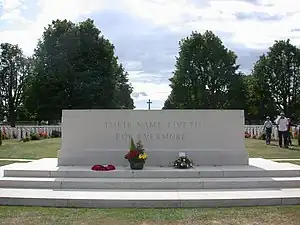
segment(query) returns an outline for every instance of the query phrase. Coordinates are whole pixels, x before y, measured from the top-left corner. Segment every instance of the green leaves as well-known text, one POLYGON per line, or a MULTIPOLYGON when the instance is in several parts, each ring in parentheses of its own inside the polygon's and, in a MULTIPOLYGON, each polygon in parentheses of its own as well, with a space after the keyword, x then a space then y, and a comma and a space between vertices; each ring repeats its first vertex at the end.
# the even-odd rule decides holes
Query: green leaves
POLYGON ((24 89, 28 83, 28 79, 32 72, 32 63, 31 59, 24 56, 22 51, 17 45, 13 45, 8 43, 1 43, 0 48, 0 104, 0 108, 2 113, 1 118, 5 115, 8 117, 8 120, 11 125, 14 126, 17 118, 21 113, 26 114, 23 103, 24 95, 24 89))
POLYGON ((225 47, 220 39, 210 31, 206 31, 203 35, 199 33, 194 32, 189 36, 181 40, 179 44, 179 56, 176 60, 175 70, 171 79, 170 79, 172 91, 164 107, 165 108, 186 108, 190 109, 213 108, 238 108, 242 99, 237 99, 232 96, 240 96, 240 90, 234 87, 235 85, 240 83, 240 77, 237 72, 238 66, 236 63, 236 55, 225 47))
POLYGON ((255 65, 253 71, 253 75, 255 79, 255 88, 261 101, 261 116, 270 115, 274 116, 281 111, 284 111, 288 116, 299 117, 300 107, 299 109, 300 97, 300 58, 299 49, 295 46, 291 44, 289 40, 285 41, 276 41, 269 49, 266 55, 262 55, 255 65))
POLYGON ((263 54, 255 64, 251 75, 246 76, 238 71, 239 67, 236 63, 237 57, 233 51, 227 49, 219 38, 210 31, 207 31, 203 34, 194 32, 189 36, 181 40, 179 44, 179 56, 176 60, 175 70, 171 79, 170 79, 172 91, 164 105, 164 109, 173 109, 177 108, 194 109, 244 109, 246 120, 259 122, 267 115, 274 117, 281 111, 284 111, 288 116, 300 119, 300 50, 288 41, 276 41, 266 54, 263 54))
POLYGON ((104 37, 91 19, 76 24, 66 20, 57 20, 52 22, 44 32, 42 38, 39 42, 34 54, 35 62, 34 76, 31 80, 31 85, 27 92, 28 96, 26 105, 32 114, 35 114, 37 120, 59 120, 61 116, 61 110, 68 108, 74 109, 129 108, 133 108, 133 101, 130 96, 133 89, 128 82, 128 75, 120 63, 118 63, 117 58, 114 54, 114 46, 104 37))

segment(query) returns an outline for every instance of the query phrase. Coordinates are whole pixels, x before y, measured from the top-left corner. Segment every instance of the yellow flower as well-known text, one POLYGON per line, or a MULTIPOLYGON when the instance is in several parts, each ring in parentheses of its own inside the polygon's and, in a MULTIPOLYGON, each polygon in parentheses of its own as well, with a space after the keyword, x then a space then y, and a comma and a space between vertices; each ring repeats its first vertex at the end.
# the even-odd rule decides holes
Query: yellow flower
POLYGON ((147 158, 147 154, 143 153, 144 154, 140 154, 138 157, 139 159, 144 160, 147 158))

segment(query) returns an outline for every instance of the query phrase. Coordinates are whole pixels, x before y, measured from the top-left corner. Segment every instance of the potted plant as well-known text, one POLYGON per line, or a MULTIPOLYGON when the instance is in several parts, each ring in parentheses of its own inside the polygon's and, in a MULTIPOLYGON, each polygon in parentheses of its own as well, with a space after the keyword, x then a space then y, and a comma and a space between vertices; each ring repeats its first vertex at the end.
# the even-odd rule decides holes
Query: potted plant
POLYGON ((125 160, 126 158, 128 160, 130 164, 130 168, 133 170, 139 170, 143 169, 145 162, 147 158, 147 154, 146 154, 141 141, 138 141, 135 146, 135 144, 133 139, 131 138, 130 150, 129 151, 125 156, 125 160))

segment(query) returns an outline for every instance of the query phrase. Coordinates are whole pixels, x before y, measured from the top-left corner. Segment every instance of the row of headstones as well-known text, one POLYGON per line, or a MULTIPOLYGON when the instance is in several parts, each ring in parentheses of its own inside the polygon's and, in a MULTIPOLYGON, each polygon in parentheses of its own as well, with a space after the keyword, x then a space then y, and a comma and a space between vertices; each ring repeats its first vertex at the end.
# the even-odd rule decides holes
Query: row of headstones
MULTIPOLYGON (((10 139, 17 139, 21 140, 23 138, 28 136, 32 133, 42 133, 40 132, 47 134, 49 137, 52 133, 52 131, 57 131, 61 132, 61 126, 18 126, 14 128, 8 126, 4 126, 0 128, 2 132, 3 133, 10 139)), ((245 132, 252 138, 260 136, 264 131, 263 130, 263 126, 261 125, 245 125, 245 132)), ((272 137, 276 139, 278 138, 278 134, 277 129, 275 126, 272 133, 272 137)), ((294 137, 297 133, 297 128, 293 126, 292 130, 292 134, 294 137)))
MULTIPOLYGON (((245 125, 245 132, 252 138, 256 138, 260 136, 264 133, 263 126, 261 125, 245 125)), ((277 127, 273 127, 272 136, 272 138, 277 139, 278 139, 278 136, 277 127)), ((292 127, 292 135, 295 139, 298 132, 298 128, 296 127, 292 127)))
POLYGON ((57 131, 61 132, 61 127, 59 126, 25 126, 15 127, 13 128, 9 126, 2 126, 1 128, 1 132, 3 136, 4 134, 6 138, 11 139, 16 139, 20 140, 22 139, 30 136, 30 134, 38 134, 42 133, 48 135, 46 136, 51 136, 51 135, 53 131, 57 131))

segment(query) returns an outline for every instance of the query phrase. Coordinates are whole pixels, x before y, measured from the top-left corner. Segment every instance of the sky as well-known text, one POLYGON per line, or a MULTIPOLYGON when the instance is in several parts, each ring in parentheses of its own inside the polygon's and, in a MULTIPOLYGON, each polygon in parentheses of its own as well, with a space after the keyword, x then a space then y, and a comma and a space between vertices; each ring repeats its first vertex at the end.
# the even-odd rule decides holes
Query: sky
POLYGON ((137 109, 148 109, 147 100, 152 99, 151 109, 160 109, 170 92, 169 79, 172 75, 178 50, 178 41, 187 36, 193 31, 203 32, 210 29, 221 38, 226 47, 236 52, 241 69, 246 73, 250 72, 254 63, 262 53, 266 52, 275 40, 290 39, 292 44, 300 46, 300 0, 294 0, 71 0, 0 0, 0 42, 7 42, 20 45, 26 55, 31 55, 42 33, 45 26, 55 19, 66 19, 76 22, 91 18, 102 32, 115 46, 116 54, 129 73, 129 79, 134 88, 133 98, 137 109))

